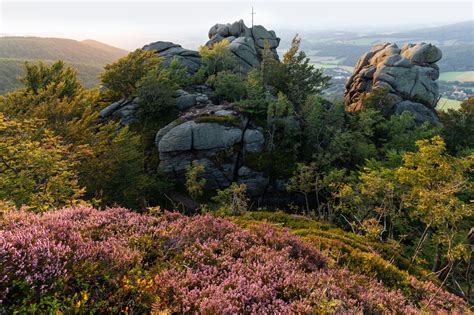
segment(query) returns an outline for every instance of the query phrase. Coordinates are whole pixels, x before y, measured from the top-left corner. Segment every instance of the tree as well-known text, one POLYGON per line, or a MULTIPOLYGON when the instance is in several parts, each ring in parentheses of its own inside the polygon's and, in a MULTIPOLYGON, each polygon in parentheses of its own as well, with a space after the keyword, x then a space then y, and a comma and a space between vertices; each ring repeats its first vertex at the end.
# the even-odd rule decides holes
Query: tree
POLYGON ((241 76, 230 71, 226 70, 225 71, 221 71, 216 74, 212 75, 208 78, 207 83, 215 89, 215 95, 221 99, 226 101, 233 102, 242 100, 246 94, 246 87, 244 82, 241 76))
POLYGON ((267 113, 268 99, 268 94, 264 87, 264 83, 262 73, 256 69, 252 69, 247 75, 244 83, 247 97, 246 99, 242 100, 238 103, 239 108, 245 113, 251 117, 258 121, 264 120, 267 113))
MULTIPOLYGON (((43 88, 34 90, 27 85, 22 89, 0 97, 0 109, 6 116, 20 121, 27 120, 35 120, 39 127, 48 129, 56 136, 61 137, 61 142, 69 146, 69 150, 75 154, 78 163, 72 165, 78 176, 79 186, 87 188, 84 197, 90 200, 100 201, 102 205, 112 205, 116 203, 126 206, 136 208, 143 205, 144 201, 157 195, 165 186, 156 173, 150 174, 145 170, 145 157, 143 153, 141 136, 131 131, 127 128, 120 128, 116 122, 100 122, 99 111, 104 105, 99 92, 94 90, 85 91, 78 82, 74 72, 60 63, 50 66, 56 70, 47 70, 40 64, 29 66, 31 73, 55 73, 55 75, 36 76, 42 82, 43 88), (65 80, 76 89, 64 94, 62 87, 66 84, 60 80, 65 80)), ((25 79, 24 82, 36 82, 32 79, 25 79)))
POLYGON ((174 93, 180 86, 172 80, 170 72, 159 67, 156 67, 152 69, 141 78, 137 84, 137 95, 139 98, 139 114, 143 121, 148 120, 153 120, 164 114, 166 112, 172 109, 175 104, 174 93))
POLYGON ((315 177, 317 173, 316 165, 313 163, 306 165, 302 163, 298 163, 297 168, 292 177, 291 177, 287 186, 287 190, 290 192, 298 192, 303 194, 305 201, 306 209, 306 213, 310 215, 310 208, 309 201, 308 197, 310 193, 314 191, 315 187, 315 177))
POLYGON ((277 100, 268 102, 267 115, 267 127, 269 130, 268 146, 271 151, 276 145, 276 143, 283 145, 291 145, 287 142, 292 142, 292 137, 297 127, 293 105, 283 93, 279 92, 277 100), (277 139, 277 133, 281 133, 281 137, 277 139))
POLYGON ((302 107, 308 96, 320 93, 323 90, 328 87, 329 83, 330 77, 324 75, 322 69, 316 69, 310 62, 310 60, 303 51, 299 51, 301 39, 298 35, 293 38, 290 49, 284 54, 282 63, 284 76, 283 86, 276 87, 278 89, 287 95, 290 101, 294 104, 297 111, 302 107))
POLYGON ((27 91, 37 95, 44 93, 47 90, 53 90, 56 95, 60 98, 74 96, 80 88, 80 84, 77 78, 77 72, 72 68, 65 66, 63 61, 58 61, 49 66, 40 61, 36 64, 25 61, 25 75, 19 79, 22 82, 27 91))
MULTIPOLYGON (((396 177, 399 183, 405 186, 402 198, 404 206, 411 209, 411 216, 423 224, 423 232, 412 256, 412 262, 416 259, 431 230, 439 237, 452 240, 450 236, 454 233, 463 219, 473 214, 472 204, 466 204, 457 196, 473 185, 467 179, 465 174, 474 164, 474 155, 466 158, 456 158, 447 154, 445 144, 441 136, 436 136, 429 140, 417 140, 418 151, 413 153, 406 153, 403 158, 403 165, 396 172, 396 177)), ((454 247, 449 244, 448 252, 454 247)))
POLYGON ((439 112, 440 119, 443 125, 442 135, 446 142, 447 149, 453 154, 458 155, 467 155, 473 152, 474 144, 474 97, 471 97, 462 103, 460 109, 456 110, 454 109, 450 109, 446 112, 439 112))
POLYGON ((104 67, 105 71, 100 76, 102 84, 108 88, 112 99, 127 98, 135 94, 138 86, 138 82, 151 70, 161 65, 164 59, 158 57, 155 53, 156 52, 138 49, 121 58, 117 61, 104 67))
POLYGON ((40 122, 33 120, 18 121, 5 118, 4 114, 0 112, 0 160, 0 200, 13 201, 17 207, 26 206, 32 211, 39 212, 68 205, 75 205, 84 193, 84 189, 80 187, 77 172, 75 168, 78 164, 77 156, 70 150, 70 146, 63 143, 60 137, 55 136, 51 131, 42 127, 40 122))
POLYGON ((350 154, 348 150, 352 146, 344 140, 349 138, 343 104, 332 104, 318 96, 312 95, 307 98, 304 105, 301 110, 301 119, 304 138, 304 147, 307 149, 303 153, 308 158, 312 158, 322 168, 326 167, 334 162, 343 158, 350 154))
POLYGON ((401 212, 401 191, 395 177, 395 170, 383 167, 379 161, 369 161, 358 174, 357 178, 352 180, 351 184, 344 184, 340 186, 336 195, 339 200, 338 210, 345 221, 351 225, 354 232, 361 233, 366 233, 368 225, 373 231, 378 230, 377 238, 381 240, 388 238, 394 239, 395 235, 395 230, 404 225, 403 218, 405 214, 401 212), (373 224, 377 224, 379 228, 375 229, 373 224))

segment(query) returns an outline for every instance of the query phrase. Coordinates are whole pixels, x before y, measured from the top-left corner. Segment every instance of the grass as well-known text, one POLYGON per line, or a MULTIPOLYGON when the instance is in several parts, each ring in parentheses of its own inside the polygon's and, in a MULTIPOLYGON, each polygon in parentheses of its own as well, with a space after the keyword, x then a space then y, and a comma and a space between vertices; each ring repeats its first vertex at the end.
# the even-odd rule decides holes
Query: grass
POLYGON ((440 111, 446 111, 449 109, 459 109, 462 102, 457 100, 447 99, 449 98, 442 97, 438 102, 436 109, 440 111))
POLYGON ((470 82, 474 82, 474 71, 455 71, 451 72, 444 72, 440 74, 440 76, 439 80, 444 81, 451 81, 470 82))

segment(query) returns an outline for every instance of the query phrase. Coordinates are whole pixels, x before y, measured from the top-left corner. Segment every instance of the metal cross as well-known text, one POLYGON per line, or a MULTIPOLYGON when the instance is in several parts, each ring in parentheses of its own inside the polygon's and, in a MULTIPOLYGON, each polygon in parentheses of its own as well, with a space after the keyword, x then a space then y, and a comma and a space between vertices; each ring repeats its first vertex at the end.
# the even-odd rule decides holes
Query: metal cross
POLYGON ((256 13, 255 11, 254 13, 254 8, 252 5, 252 11, 251 14, 252 16, 251 23, 252 28, 254 24, 254 16, 256 13))

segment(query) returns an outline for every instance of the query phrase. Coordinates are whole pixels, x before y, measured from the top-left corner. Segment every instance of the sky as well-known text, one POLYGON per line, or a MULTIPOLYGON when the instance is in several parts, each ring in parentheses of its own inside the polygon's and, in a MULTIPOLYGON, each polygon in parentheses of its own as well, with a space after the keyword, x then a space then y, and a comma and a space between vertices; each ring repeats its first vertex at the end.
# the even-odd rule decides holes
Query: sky
POLYGON ((34 0, 0 0, 0 35, 56 37, 72 38, 77 40, 94 39, 119 47, 131 50, 153 41, 166 40, 177 42, 188 48, 195 48, 196 42, 203 43, 207 40, 207 33, 210 27, 216 23, 227 23, 242 19, 250 26, 252 5, 255 11, 255 24, 264 25, 267 29, 304 31, 313 30, 344 30, 392 32, 422 27, 444 25, 474 19, 473 0, 430 1, 420 0, 337 1, 238 1, 234 0, 206 1, 155 1, 148 0, 128 1, 115 1, 109 0, 89 1, 68 0, 56 1, 34 0))

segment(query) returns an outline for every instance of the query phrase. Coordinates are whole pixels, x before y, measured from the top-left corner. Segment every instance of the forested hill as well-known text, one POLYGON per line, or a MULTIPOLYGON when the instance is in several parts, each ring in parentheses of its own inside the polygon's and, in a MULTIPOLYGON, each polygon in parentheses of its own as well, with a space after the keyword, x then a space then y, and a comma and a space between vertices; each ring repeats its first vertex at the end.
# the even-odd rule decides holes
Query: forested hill
POLYGON ((0 93, 2 94, 18 87, 19 83, 17 77, 22 75, 23 65, 25 61, 41 60, 46 62, 60 60, 64 60, 79 71, 79 78, 86 87, 91 87, 98 84, 97 75, 102 72, 102 68, 105 64, 110 63, 127 54, 127 51, 93 40, 78 41, 69 39, 57 38, 23 37, 0 37, 0 93))

